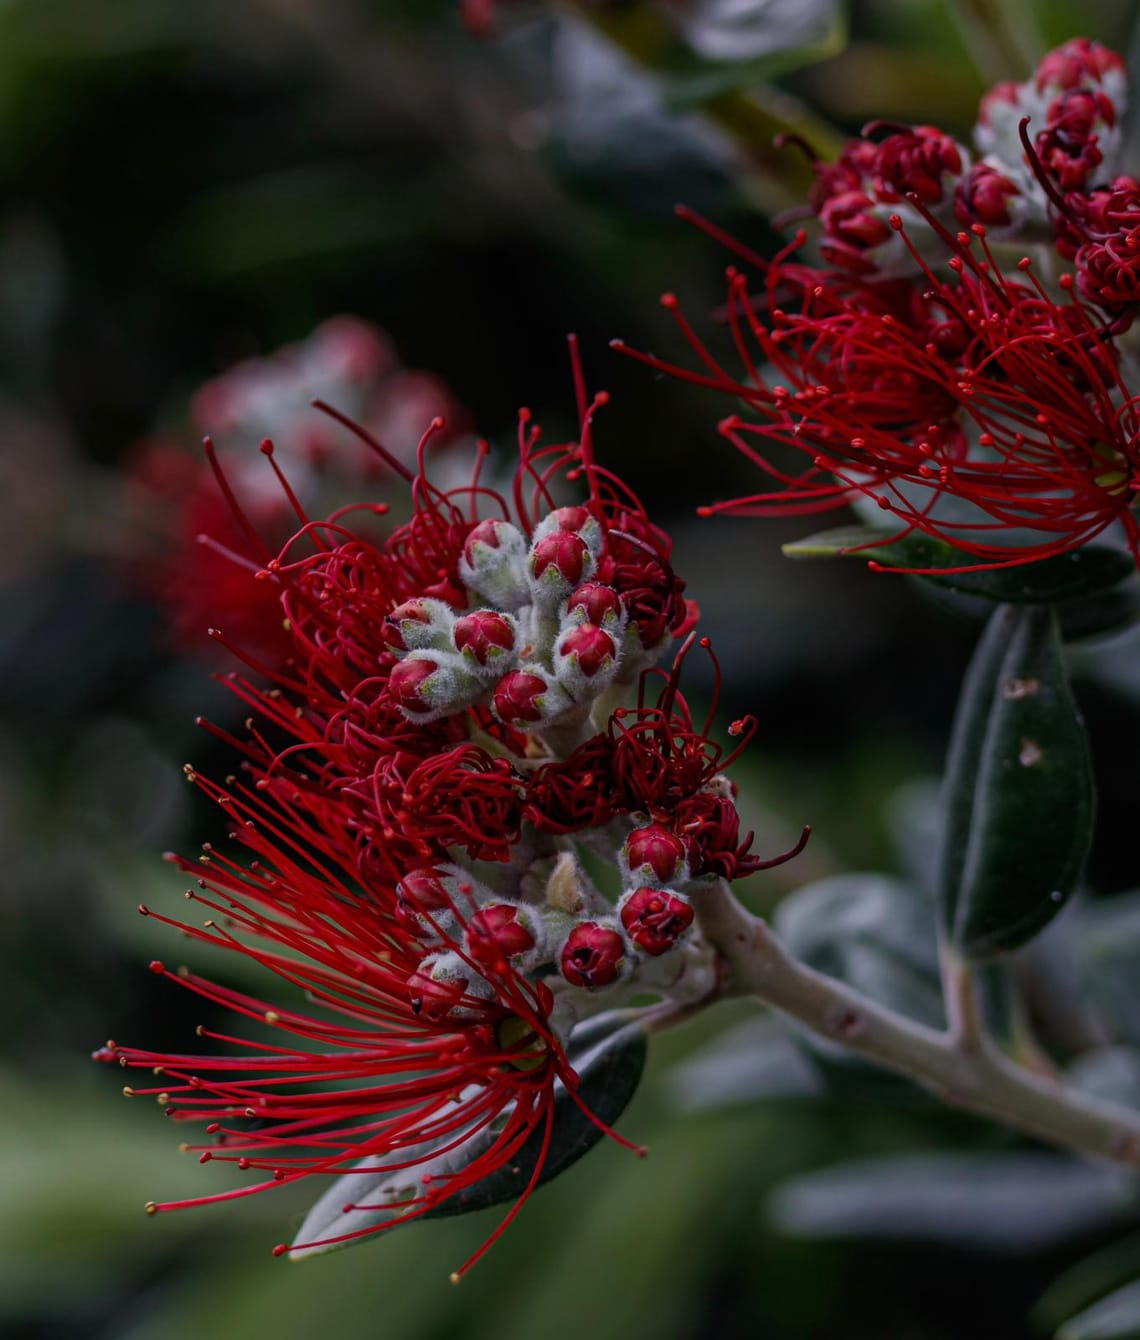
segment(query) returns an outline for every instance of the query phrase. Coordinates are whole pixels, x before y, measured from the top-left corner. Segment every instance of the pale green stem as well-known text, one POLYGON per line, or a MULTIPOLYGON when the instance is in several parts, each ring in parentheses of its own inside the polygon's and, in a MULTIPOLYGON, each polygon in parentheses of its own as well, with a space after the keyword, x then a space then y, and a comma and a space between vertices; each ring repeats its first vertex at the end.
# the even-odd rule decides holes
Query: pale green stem
POLYGON ((754 996, 786 1013, 825 1038, 912 1079, 946 1101, 1053 1144, 1140 1167, 1140 1113, 1091 1096, 1015 1064, 981 1033, 974 1038, 965 999, 953 1007, 963 1012, 961 1038, 953 1029, 937 1031, 893 1012, 837 980, 816 971, 792 958, 761 919, 751 915, 736 900, 722 881, 695 899, 702 932, 723 958, 727 971, 721 994, 754 996))

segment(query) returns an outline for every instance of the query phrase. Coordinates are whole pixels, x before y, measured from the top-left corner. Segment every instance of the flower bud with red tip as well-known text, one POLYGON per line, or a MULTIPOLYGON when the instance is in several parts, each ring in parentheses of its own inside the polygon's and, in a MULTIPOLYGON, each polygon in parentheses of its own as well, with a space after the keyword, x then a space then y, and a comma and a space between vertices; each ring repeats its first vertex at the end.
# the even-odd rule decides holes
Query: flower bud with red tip
POLYGON ((437 865, 413 870, 404 875, 396 885, 396 915, 401 924, 421 938, 434 936, 446 931, 456 922, 456 903, 467 889, 467 899, 473 895, 472 880, 455 866, 437 865))
POLYGON ((1115 329, 1121 332, 1140 309, 1140 229, 1105 242, 1088 243, 1081 247, 1076 258, 1078 288, 1083 296, 1117 318, 1115 329))
POLYGON ((619 854, 619 864, 623 877, 629 882, 651 883, 666 885, 686 880, 689 876, 685 844, 677 834, 659 825, 649 825, 630 832, 619 854))
POLYGON ((881 203, 895 203, 914 195, 926 206, 935 206, 943 200, 966 165, 967 153, 954 139, 936 127, 920 125, 891 135, 878 144, 872 174, 876 197, 881 203))
POLYGON ((569 628, 560 635, 555 647, 554 668, 559 682, 576 701, 596 695, 613 679, 619 664, 619 647, 610 634, 594 624, 582 623, 569 628))
POLYGON ((611 586, 597 581, 589 581, 581 584, 573 590, 567 600, 564 621, 594 624, 619 637, 627 620, 624 605, 619 593, 611 586))
POLYGON ((643 886, 629 891, 623 896, 618 905, 619 918, 628 937, 638 948, 651 957, 660 956, 675 947, 691 926, 694 918, 694 910, 688 899, 676 891, 643 886))
POLYGON ((964 226, 979 223, 989 229, 1014 229, 1022 220, 1026 211, 1022 192, 1011 178, 991 164, 977 163, 959 181, 955 194, 955 215, 964 226))
POLYGON ((481 907, 467 922, 464 943, 466 954, 477 963, 490 967, 508 960, 519 970, 525 971, 532 967, 541 946, 542 932, 533 910, 521 904, 497 902, 481 907))
POLYGON ((494 993, 491 985, 453 950, 428 955, 407 979, 406 987, 412 1011, 429 1022, 478 1017, 478 1002, 491 999, 494 993))
POLYGON ((458 656, 450 652, 413 651, 392 669, 388 679, 388 695, 410 721, 422 724, 436 720, 473 703, 483 692, 481 681, 471 674, 458 656))
POLYGON ((452 632, 454 646, 473 673, 499 675, 513 663, 518 641, 518 627, 516 621, 508 614, 488 609, 481 609, 462 616, 455 621, 452 632))
POLYGON ((595 558, 586 542, 581 536, 569 531, 556 531, 536 541, 527 557, 526 564, 533 600, 548 607, 562 600, 578 585, 591 576, 596 566, 595 558))
POLYGON ((443 601, 429 597, 420 597, 405 601, 394 609, 384 619, 381 635, 387 645, 397 652, 446 647, 455 615, 454 609, 443 601))
POLYGON ((499 519, 488 519, 478 523, 467 535, 458 564, 459 575, 465 586, 495 606, 505 609, 517 609, 530 600, 525 571, 528 544, 522 533, 512 523, 499 519))
POLYGON ((1116 107, 1105 94, 1082 88, 1063 93, 1049 108, 1047 126, 1036 136, 1034 147, 1042 167, 1063 191, 1085 190, 1094 184, 1094 178, 1106 156, 1114 155, 1118 140, 1116 107))
POLYGON ((629 975, 633 967, 625 940, 614 922, 588 921, 577 924, 568 936, 559 956, 559 965, 562 975, 571 985, 591 990, 597 990, 617 984, 629 975))
POLYGON ((1066 92, 1084 86, 1101 86, 1106 94, 1115 101, 1123 98, 1126 88, 1126 69, 1123 61, 1117 53, 1088 37, 1078 37, 1070 40, 1045 55, 1037 66, 1032 83, 1039 94, 1066 92))
POLYGON ((573 705, 565 690, 539 666, 525 666, 509 672, 500 679, 494 691, 492 705, 495 714, 504 724, 526 729, 551 721, 573 705))
POLYGON ((862 274, 874 272, 878 268, 882 253, 898 250, 897 239, 887 220, 887 211, 876 204, 864 191, 856 189, 829 198, 821 207, 819 214, 824 234, 820 241, 820 251, 829 263, 841 268, 862 274))
POLYGON ((581 538, 596 559, 602 546, 603 534, 600 524, 587 507, 578 505, 559 508, 552 511, 536 526, 532 540, 532 546, 556 534, 573 534, 581 538))

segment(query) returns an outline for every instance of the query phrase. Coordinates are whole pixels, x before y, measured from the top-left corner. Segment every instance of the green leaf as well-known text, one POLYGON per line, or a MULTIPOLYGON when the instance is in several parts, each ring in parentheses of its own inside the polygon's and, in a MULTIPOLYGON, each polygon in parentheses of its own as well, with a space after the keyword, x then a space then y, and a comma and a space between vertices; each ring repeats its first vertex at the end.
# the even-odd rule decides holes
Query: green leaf
POLYGON ((779 1187, 770 1201, 769 1214, 784 1231, 803 1237, 919 1239, 994 1253, 1014 1254, 1050 1248, 1118 1221, 1128 1213, 1136 1190, 1133 1177, 1122 1168, 1082 1163, 1060 1155, 1020 1151, 1000 1153, 950 1153, 906 1155, 848 1162, 797 1177, 779 1187))
POLYGON ((1140 993, 1136 990, 1140 977, 1140 891, 1135 890, 1096 900, 1082 908, 1078 929, 1081 976, 1094 1003, 1104 1016, 1112 1036, 1140 1048, 1140 993))
POLYGON ((1057 1340, 1140 1340, 1140 1278, 1122 1287, 1071 1319, 1057 1331, 1057 1340))
MULTIPOLYGON (((794 956, 815 969, 842 980, 883 1005, 937 1029, 944 1024, 934 917, 930 905, 913 887, 876 872, 829 877, 803 887, 780 903, 773 921, 776 931, 794 956)), ((895 1097, 915 1092, 910 1082, 851 1053, 844 1047, 793 1025, 796 1038, 836 1092, 871 1097, 895 1097)))
MULTIPOLYGON (((783 546, 784 555, 793 558, 855 557, 891 568, 918 572, 922 580, 965 594, 1004 604, 1054 604, 1107 591, 1135 573, 1135 561, 1126 551, 1095 544, 1061 555, 1013 567, 975 571, 944 571, 977 565, 978 558, 930 536, 914 534, 898 539, 896 531, 853 525, 829 530, 783 546)), ((1100 615, 1100 620, 1132 617, 1132 603, 1127 601, 1120 612, 1115 605, 1100 615)))
POLYGON ((963 686, 951 740, 945 780, 946 818, 939 860, 938 889, 940 912, 948 940, 965 958, 981 958, 1016 948, 1034 936, 1053 918, 1074 889, 1091 842, 1094 801, 1092 774, 1084 728, 1068 687, 1055 614, 1043 608, 1007 606, 995 612, 977 648, 963 686))
POLYGON ((1052 1281, 1034 1306, 1030 1318, 1032 1329, 1050 1335, 1067 1319, 1088 1308, 1111 1292, 1130 1282, 1140 1274, 1140 1233, 1132 1233, 1124 1237, 1117 1238, 1070 1266, 1052 1281))
MULTIPOLYGON (((1140 1053, 1131 1048, 1117 1045, 1094 1048, 1082 1054, 1067 1071, 1067 1078, 1073 1086, 1102 1099, 1140 1110, 1140 1053)), ((1140 972, 1132 981, 1140 980, 1140 972)))
POLYGON ((824 1089, 820 1073, 791 1038, 782 1021, 768 1014, 746 1019, 673 1067, 666 1076, 665 1092, 674 1109, 687 1115, 737 1106, 818 1097, 824 1089))
MULTIPOLYGON (((294 1241, 319 1245, 294 1247, 289 1256, 295 1260, 359 1243, 363 1238, 323 1246, 318 1240, 385 1225, 418 1190, 425 1174, 437 1180, 460 1172, 495 1143, 495 1130, 481 1129, 456 1148, 433 1156, 432 1150, 450 1141, 444 1139, 402 1151, 399 1155, 362 1161, 358 1170, 339 1178, 310 1210, 294 1241), (405 1164, 418 1153, 421 1159, 414 1167, 393 1168, 394 1163, 405 1164), (345 1208, 346 1204, 376 1206, 386 1202, 394 1208, 345 1208)), ((615 1013, 586 1022, 574 1032, 567 1054, 580 1079, 576 1097, 602 1122, 611 1126, 626 1108, 640 1082, 647 1055, 646 1037, 640 1026, 615 1013)), ((416 1218, 435 1219, 480 1210, 517 1199, 527 1187, 541 1154, 544 1130, 536 1130, 511 1162, 416 1218)), ((555 1111, 550 1143, 536 1185, 544 1185, 578 1160, 602 1138, 603 1133, 559 1082, 555 1092, 555 1111)))
POLYGON ((674 112, 688 110, 725 93, 752 88, 758 84, 837 55, 846 43, 846 20, 836 0, 697 0, 680 17, 683 33, 692 54, 687 60, 678 60, 664 83, 666 105, 674 112))

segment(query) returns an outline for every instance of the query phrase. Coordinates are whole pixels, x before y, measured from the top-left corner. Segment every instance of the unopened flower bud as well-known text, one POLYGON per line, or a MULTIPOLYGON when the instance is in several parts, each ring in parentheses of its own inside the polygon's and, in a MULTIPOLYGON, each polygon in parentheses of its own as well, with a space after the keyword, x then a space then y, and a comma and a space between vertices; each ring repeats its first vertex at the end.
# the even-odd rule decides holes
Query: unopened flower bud
POLYGON ((388 691, 392 699, 408 719, 418 723, 428 723, 474 702, 482 694, 482 683, 467 670, 460 658, 454 654, 423 651, 415 651, 392 668, 388 681, 388 691))
POLYGON ((477 973, 454 950, 427 955, 406 983, 410 1003, 414 1012, 430 1022, 439 1022, 448 1018, 459 1019, 477 1014, 472 1004, 492 997, 493 991, 489 983, 477 973))
POLYGON ((1033 83, 1038 93, 1045 94, 1069 91, 1085 85, 1099 85, 1112 100, 1122 99, 1126 90, 1126 69, 1123 61, 1117 53, 1088 37, 1077 37, 1066 42, 1045 55, 1034 72, 1033 83))
POLYGON ((517 609, 530 600, 525 570, 528 546, 524 535, 511 523, 500 519, 487 519, 478 523, 467 535, 458 565, 459 575, 465 586, 496 606, 506 609, 517 609))
POLYGON ((396 914, 401 923, 418 935, 430 935, 453 929, 458 916, 466 915, 476 905, 494 897, 490 889, 475 879, 466 869, 458 865, 442 863, 415 869, 405 874, 396 885, 396 914))
POLYGON ((565 690, 539 667, 530 666, 510 671, 500 679, 494 691, 492 703, 495 714, 504 724, 525 728, 550 721, 567 710, 573 704, 565 690))
POLYGON ((559 508, 551 512, 536 526, 532 539, 532 548, 550 536, 561 533, 575 534, 582 539, 592 554, 596 558, 602 546, 603 534, 600 524, 587 507, 579 505, 559 508))
POLYGON ((403 926, 418 936, 432 936, 449 927, 455 920, 453 892, 449 887, 449 873, 446 867, 434 866, 414 870, 403 876, 396 886, 396 916, 403 926))
POLYGON ((1020 189, 1006 174, 990 164, 982 162, 973 166, 960 180, 955 191, 955 214, 960 222, 967 225, 979 223, 990 229, 1006 229, 1016 226, 1024 219, 1026 208, 1020 189))
POLYGON ((582 583, 571 592, 566 604, 566 618, 576 623, 591 623, 612 632, 620 631, 625 621, 625 610, 621 597, 614 588, 603 583, 591 581, 582 583))
POLYGON ((693 907, 686 897, 674 891, 643 886, 625 893, 618 906, 620 921, 630 940, 645 953, 654 957, 662 955, 674 947, 692 924, 694 917, 693 907))
POLYGON ((540 941, 541 933, 534 913, 523 905, 504 902, 498 902, 480 908, 467 923, 465 938, 465 949, 470 958, 478 963, 492 966, 503 960, 514 962, 516 966, 523 967, 521 960, 531 958, 540 941))
POLYGON ((532 546, 526 565, 535 597, 543 600, 548 606, 563 599, 581 582, 593 573, 595 560, 585 540, 580 536, 568 531, 556 531, 539 540, 532 546))
POLYGON ((623 874, 633 881, 665 885, 688 878, 685 844, 677 834, 658 825, 650 825, 635 830, 629 835, 620 852, 619 861, 623 874))
POLYGON ((599 989, 613 985, 629 975, 632 966, 624 938, 615 924, 595 921, 577 924, 571 931, 561 951, 559 964, 562 975, 571 985, 588 989, 599 989))
POLYGON ((384 642, 396 652, 442 647, 446 645, 449 632, 454 621, 454 611, 446 602, 429 597, 420 597, 405 601, 385 617, 381 632, 384 642))
POLYGON ((554 667, 560 683, 578 700, 594 695, 607 685, 616 673, 618 662, 618 646, 608 632, 590 622, 570 627, 560 636, 555 646, 554 667))
POLYGON ((452 630, 454 646, 474 672, 498 674, 512 662, 518 638, 518 626, 510 615, 486 608, 459 617, 452 630))

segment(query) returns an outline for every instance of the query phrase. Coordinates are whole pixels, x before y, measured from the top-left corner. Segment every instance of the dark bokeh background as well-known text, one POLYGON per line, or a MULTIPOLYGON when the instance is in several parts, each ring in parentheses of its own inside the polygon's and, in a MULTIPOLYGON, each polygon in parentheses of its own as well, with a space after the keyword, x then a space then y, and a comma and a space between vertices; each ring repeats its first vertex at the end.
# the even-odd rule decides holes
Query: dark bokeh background
MULTIPOLYGON (((479 43, 462 29, 450 0, 10 0, 0 8, 0 774, 0 962, 5 1024, 0 1052, 0 1333, 32 1340, 327 1334, 408 1337, 620 1336, 1019 1340, 1029 1309, 1058 1271, 1112 1236, 1099 1219, 1072 1223, 1059 1197, 1055 1233, 974 1235, 969 1216, 864 1240, 803 1230, 769 1193, 788 1178, 862 1155, 1008 1147, 1009 1138, 892 1088, 841 1083, 833 1096, 749 1102, 729 1083, 722 1101, 692 1058, 736 1020, 729 1010, 655 1046, 650 1078, 622 1125, 653 1151, 645 1164, 606 1146, 528 1206, 520 1223, 458 1290, 446 1281, 495 1220, 449 1220, 298 1267, 268 1257, 306 1208, 299 1191, 148 1221, 142 1202, 213 1189, 156 1110, 118 1098, 121 1077, 85 1060, 107 1034, 160 1048, 188 1046, 202 1008, 146 973, 147 958, 179 947, 132 909, 180 895, 157 853, 210 835, 216 820, 195 805, 178 766, 217 758, 191 723, 196 711, 231 712, 204 663, 171 655, 156 608, 124 575, 132 538, 121 527, 118 468, 141 437, 182 418, 194 388, 238 359, 302 338, 325 317, 348 311, 386 328, 407 365, 438 371, 484 433, 509 449, 516 406, 530 404, 554 433, 572 428, 566 332, 579 333, 589 382, 614 393, 599 429, 600 450, 677 535, 677 561, 726 665, 726 718, 753 710, 762 729, 740 776, 753 820, 773 851, 810 820, 817 836, 800 862, 754 882, 760 905, 819 874, 923 860, 922 793, 898 788, 938 771, 955 692, 976 628, 927 604, 907 584, 842 564, 802 566, 780 558, 779 545, 812 525, 694 519, 695 504, 749 489, 749 473, 714 433, 723 406, 609 351, 609 338, 680 352, 656 296, 672 288, 698 319, 717 305, 724 253, 670 213, 684 199, 761 248, 773 240, 762 209, 794 200, 803 172, 687 95, 668 98, 588 31, 510 4, 498 38, 479 43)), ((967 136, 983 80, 946 6, 931 0, 869 0, 853 6, 833 56, 778 76, 781 114, 851 132, 872 115, 932 121, 967 136)), ((1136 676, 1126 648, 1113 675, 1081 682, 1102 778, 1101 839, 1090 882, 1111 893, 1133 881, 1138 728, 1136 676)), ((1084 29, 1123 48, 1122 5, 1057 3, 1031 7, 1047 43, 1084 29)), ((1037 52, 1027 31, 1023 50, 988 51, 1021 75, 1037 52)))

